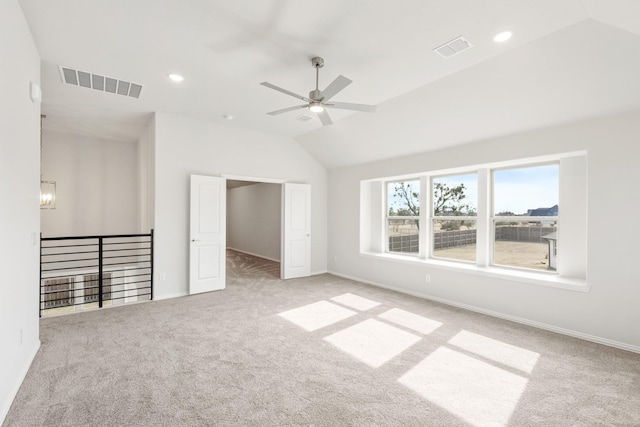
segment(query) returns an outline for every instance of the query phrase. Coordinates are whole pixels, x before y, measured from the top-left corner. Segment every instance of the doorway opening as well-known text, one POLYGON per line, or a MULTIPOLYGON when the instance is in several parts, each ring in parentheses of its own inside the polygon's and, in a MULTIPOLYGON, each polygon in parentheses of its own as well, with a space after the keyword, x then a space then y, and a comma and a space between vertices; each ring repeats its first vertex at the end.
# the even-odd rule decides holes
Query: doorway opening
POLYGON ((282 183, 276 182, 269 182, 235 178, 227 178, 227 209, 226 213, 227 253, 227 265, 229 278, 236 276, 265 276, 279 278, 281 274, 281 267, 282 183))

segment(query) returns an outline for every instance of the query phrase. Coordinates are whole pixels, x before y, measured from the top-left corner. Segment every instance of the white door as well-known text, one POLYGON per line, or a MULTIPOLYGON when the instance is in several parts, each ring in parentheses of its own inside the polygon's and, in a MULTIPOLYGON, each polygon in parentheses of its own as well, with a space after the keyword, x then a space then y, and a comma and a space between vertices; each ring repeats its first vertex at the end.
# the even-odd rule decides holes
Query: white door
POLYGON ((190 269, 189 294, 225 289, 226 274, 226 180, 222 178, 196 175, 191 175, 190 220, 190 269))
POLYGON ((310 217, 311 212, 310 185, 306 184, 300 184, 284 183, 283 188, 283 218, 282 235, 281 278, 285 279, 309 276, 311 259, 310 250, 310 217))

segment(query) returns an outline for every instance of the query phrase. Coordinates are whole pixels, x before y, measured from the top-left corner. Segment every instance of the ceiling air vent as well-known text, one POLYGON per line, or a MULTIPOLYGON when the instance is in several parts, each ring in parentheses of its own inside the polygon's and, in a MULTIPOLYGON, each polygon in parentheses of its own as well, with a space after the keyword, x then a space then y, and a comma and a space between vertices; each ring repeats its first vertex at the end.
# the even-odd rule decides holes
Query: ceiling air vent
POLYGON ((449 58, 470 48, 474 46, 467 40, 461 36, 433 49, 433 50, 440 55, 445 58, 449 58))
POLYGON ((114 93, 135 98, 139 98, 142 90, 142 86, 138 84, 86 72, 76 70, 71 68, 59 66, 61 76, 64 83, 77 86, 94 89, 100 91, 114 93))
POLYGON ((302 114, 303 115, 296 116, 294 119, 298 121, 305 122, 309 121, 313 119, 313 117, 308 115, 302 114))

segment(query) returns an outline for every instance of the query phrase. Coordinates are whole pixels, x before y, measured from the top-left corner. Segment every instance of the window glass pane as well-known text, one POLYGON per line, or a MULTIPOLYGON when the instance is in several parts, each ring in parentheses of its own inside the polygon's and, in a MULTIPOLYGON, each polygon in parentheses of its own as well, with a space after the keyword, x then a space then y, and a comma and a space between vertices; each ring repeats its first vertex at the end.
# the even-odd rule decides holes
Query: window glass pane
POLYGON ((476 261, 476 223, 475 219, 455 220, 443 220, 433 219, 433 234, 434 238, 433 245, 433 257, 464 261, 476 261))
POLYGON ((493 264, 521 268, 556 271, 557 243, 557 220, 542 220, 536 221, 535 217, 554 217, 558 215, 559 185, 558 174, 559 168, 558 164, 494 171, 493 176, 494 191, 493 210, 495 216, 513 216, 513 221, 495 221, 494 226, 494 243, 493 264))
POLYGON ((513 221, 496 221, 494 231, 494 264, 522 268, 555 271, 558 249, 557 242, 557 221, 542 221, 520 220, 516 221, 517 216, 513 221))
POLYGON ((389 216, 419 216, 420 204, 420 180, 408 180, 410 181, 392 182, 387 183, 388 208, 387 211, 389 216))
POLYGON ((458 216, 462 215, 475 216, 477 211, 477 175, 475 174, 438 177, 432 180, 433 202, 433 216, 458 216))
POLYGON ((494 197, 493 204, 495 216, 520 216, 524 215, 535 216, 558 216, 558 194, 559 190, 558 177, 558 164, 494 171, 493 178, 493 191, 494 197))
POLYGON ((416 179, 404 181, 387 183, 387 226, 388 252, 412 253, 417 254, 419 251, 419 231, 420 197, 420 181, 416 179))
POLYGON ((388 250, 392 252, 411 253, 418 254, 419 250, 419 228, 418 219, 410 218, 396 218, 388 218, 388 250))

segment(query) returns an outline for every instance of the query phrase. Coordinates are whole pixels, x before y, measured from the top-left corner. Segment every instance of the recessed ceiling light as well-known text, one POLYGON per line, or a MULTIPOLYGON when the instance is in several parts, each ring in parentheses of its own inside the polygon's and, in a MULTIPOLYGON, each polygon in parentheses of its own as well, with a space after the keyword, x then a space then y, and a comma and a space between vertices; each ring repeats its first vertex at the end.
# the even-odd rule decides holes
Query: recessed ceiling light
POLYGON ((169 74, 168 76, 172 81, 177 82, 182 82, 184 79, 185 78, 181 75, 177 74, 169 74))
POLYGON ((494 36, 493 40, 498 43, 500 43, 504 42, 508 40, 512 37, 512 32, 510 31, 502 31, 494 36))
POLYGON ((226 115, 221 116, 225 119, 230 121, 234 119, 234 116, 229 114, 224 114, 226 115))

